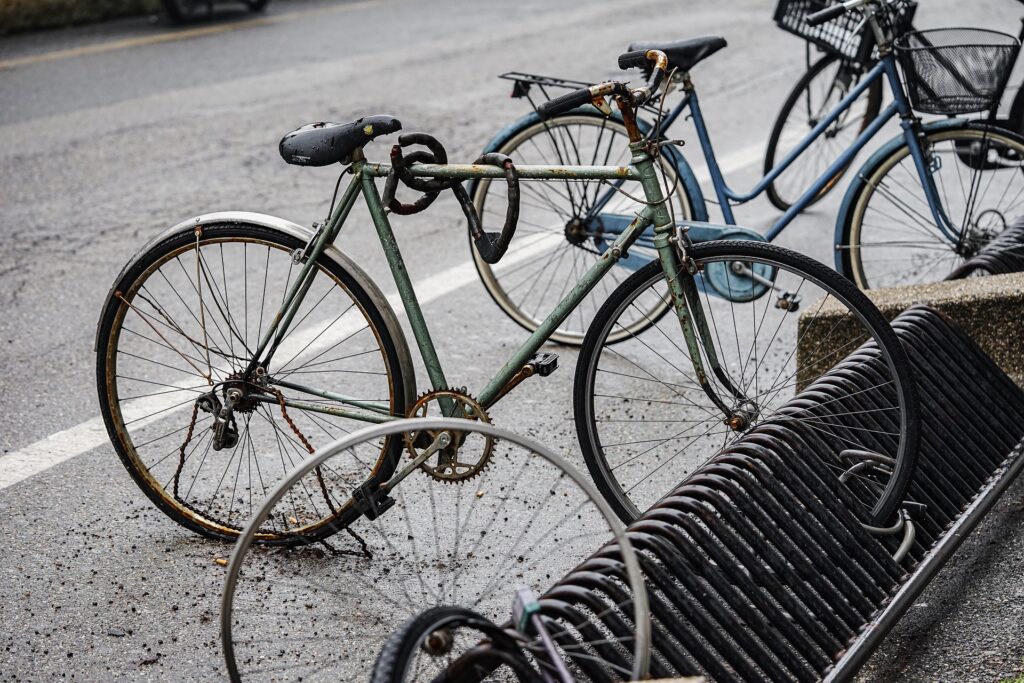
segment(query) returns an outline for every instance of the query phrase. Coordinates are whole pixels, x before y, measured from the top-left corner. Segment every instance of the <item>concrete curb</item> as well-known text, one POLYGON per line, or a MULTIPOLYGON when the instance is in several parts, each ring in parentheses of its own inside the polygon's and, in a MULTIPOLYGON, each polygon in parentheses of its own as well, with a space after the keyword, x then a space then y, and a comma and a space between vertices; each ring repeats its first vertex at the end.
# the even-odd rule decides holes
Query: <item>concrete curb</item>
MULTIPOLYGON (((914 304, 927 304, 941 312, 955 323, 1019 385, 1024 386, 1024 273, 1015 273, 879 290, 865 292, 889 320, 914 304)), ((809 325, 816 318, 835 318, 845 312, 837 303, 829 301, 815 317, 806 312, 800 319, 800 328, 808 333, 802 336, 798 353, 798 368, 802 357, 821 357, 821 344, 836 345, 842 344, 843 334, 833 330, 827 341, 815 338, 815 329, 830 330, 830 325, 809 325)), ((807 310, 812 311, 817 307, 808 305, 807 310)), ((837 318, 834 323, 842 324, 837 318)))

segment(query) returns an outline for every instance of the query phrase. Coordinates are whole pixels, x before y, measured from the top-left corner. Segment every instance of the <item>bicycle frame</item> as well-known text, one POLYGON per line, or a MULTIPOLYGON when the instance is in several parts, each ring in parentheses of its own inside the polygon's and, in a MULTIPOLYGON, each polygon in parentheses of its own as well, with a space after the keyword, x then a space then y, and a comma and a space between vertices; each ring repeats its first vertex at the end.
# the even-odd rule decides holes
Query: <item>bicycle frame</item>
MULTIPOLYGON (((619 259, 627 257, 627 252, 641 234, 653 225, 654 239, 698 380, 716 403, 726 410, 707 382, 702 352, 718 378, 724 377, 716 356, 693 278, 685 275, 676 247, 676 227, 670 219, 653 162, 642 140, 631 143, 632 158, 630 166, 517 166, 520 180, 635 180, 641 183, 649 202, 607 250, 477 394, 478 402, 488 408, 516 385, 516 377, 539 348, 619 259)), ((432 387, 438 390, 449 386, 375 181, 391 172, 390 165, 366 162, 359 151, 349 171, 354 175, 329 219, 313 237, 300 257, 305 261, 253 355, 248 372, 269 361, 285 334, 315 276, 314 262, 339 233, 360 193, 368 207, 432 387)), ((378 423, 405 417, 391 414, 388 404, 369 402, 293 382, 279 382, 282 387, 343 403, 351 409, 285 399, 286 404, 317 412, 378 423)), ((414 164, 407 169, 415 177, 467 180, 475 178, 504 179, 504 169, 486 165, 414 164)), ((727 382, 723 385, 735 392, 727 382)))
MULTIPOLYGON (((891 51, 883 55, 860 81, 801 141, 790 153, 756 183, 750 191, 743 193, 729 187, 718 164, 705 120, 701 110, 697 93, 687 73, 683 75, 684 98, 666 115, 660 128, 664 132, 686 109, 690 112, 725 224, 736 225, 732 207, 750 201, 761 194, 783 173, 820 137, 850 109, 858 98, 876 81, 885 78, 895 99, 873 119, 857 138, 805 191, 763 236, 770 241, 776 238, 853 159, 889 120, 897 116, 924 190, 933 218, 946 238, 953 242, 958 241, 961 230, 953 226, 939 200, 929 165, 919 139, 919 120, 913 113, 902 86, 894 55, 891 51)), ((595 203, 587 217, 594 218, 613 196, 615 190, 609 189, 595 203)))

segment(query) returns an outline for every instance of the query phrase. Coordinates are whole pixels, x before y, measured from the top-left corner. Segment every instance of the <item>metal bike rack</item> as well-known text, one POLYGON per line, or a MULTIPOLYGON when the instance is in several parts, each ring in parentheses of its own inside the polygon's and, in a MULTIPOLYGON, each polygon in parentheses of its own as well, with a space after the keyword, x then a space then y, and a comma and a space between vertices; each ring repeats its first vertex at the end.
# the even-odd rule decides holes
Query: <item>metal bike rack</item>
POLYGON ((1024 271, 1024 219, 1018 219, 979 249, 977 253, 952 271, 946 279, 950 280, 961 279, 975 274, 988 275, 1008 274, 1024 271))
MULTIPOLYGON (((652 678, 699 674, 716 681, 849 681, 868 656, 1024 466, 1020 445, 1024 432, 1024 394, 973 342, 935 310, 915 306, 893 321, 914 366, 920 386, 922 423, 921 448, 908 499, 918 504, 913 545, 902 564, 892 560, 900 536, 872 536, 860 522, 855 490, 838 481, 840 442, 796 420, 762 425, 713 458, 627 530, 646 575, 653 623, 652 678)), ((543 614, 586 628, 583 616, 612 601, 629 601, 620 567, 606 546, 557 583, 541 599, 543 614)), ((872 365, 879 359, 866 346, 839 364, 794 402, 819 415, 842 411, 834 397, 841 396, 869 409, 875 401, 872 365)), ((631 628, 622 611, 598 615, 607 628, 620 635, 631 628)), ((604 681, 606 672, 577 658, 587 678, 604 681)), ((557 636, 563 648, 580 648, 568 629, 557 636)), ((609 645, 601 656, 612 663, 623 656, 609 645)), ((866 412, 857 420, 877 420, 866 412)))

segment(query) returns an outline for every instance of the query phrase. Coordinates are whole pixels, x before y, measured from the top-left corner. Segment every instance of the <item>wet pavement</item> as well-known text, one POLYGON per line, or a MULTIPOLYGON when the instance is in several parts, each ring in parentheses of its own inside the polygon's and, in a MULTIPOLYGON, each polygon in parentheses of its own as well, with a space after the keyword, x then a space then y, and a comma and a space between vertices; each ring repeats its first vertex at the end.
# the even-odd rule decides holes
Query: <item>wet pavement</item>
MULTIPOLYGON (((615 58, 631 39, 724 34, 731 45, 694 71, 720 158, 730 158, 737 187, 753 183, 771 120, 802 67, 803 45, 773 26, 769 1, 585 3, 528 1, 518 3, 279 0, 262 20, 228 12, 209 26, 174 29, 142 19, 0 39, 0 366, 0 447, 5 454, 19 452, 55 434, 70 433, 65 462, 0 490, 0 680, 219 680, 225 676, 216 630, 227 546, 199 538, 170 522, 135 487, 109 445, 76 440, 97 417, 93 335, 103 298, 122 265, 154 234, 193 215, 225 208, 276 214, 305 225, 324 218, 336 177, 334 169, 300 169, 283 164, 276 150, 280 136, 304 123, 388 112, 402 119, 405 130, 427 130, 445 143, 451 160, 471 160, 495 131, 526 110, 495 75, 516 69, 591 80, 616 75, 615 58)), ((1024 484, 1018 483, 901 623, 864 672, 864 680, 992 681, 1024 672, 1024 593, 1020 581, 1024 551, 1024 484)), ((435 340, 452 382, 476 392, 524 336, 495 306, 477 281, 425 304, 435 340)), ((575 352, 553 348, 560 356, 560 369, 492 410, 494 422, 543 441, 582 466, 572 421, 571 394, 575 352)), ((464 225, 456 202, 444 197, 429 211, 395 224, 414 282, 424 282, 470 261, 464 225)), ((1008 0, 922 2, 918 25, 966 23, 1016 31, 1019 8, 1008 0)), ((832 227, 840 199, 837 192, 798 220, 779 242, 830 262, 832 227)), ((365 211, 357 208, 337 244, 383 284, 391 279, 365 211)), ((738 211, 739 222, 763 229, 778 213, 761 199, 738 211)), ((387 145, 369 146, 369 158, 384 160, 387 145)), ((678 137, 693 139, 692 128, 680 125, 678 137)))

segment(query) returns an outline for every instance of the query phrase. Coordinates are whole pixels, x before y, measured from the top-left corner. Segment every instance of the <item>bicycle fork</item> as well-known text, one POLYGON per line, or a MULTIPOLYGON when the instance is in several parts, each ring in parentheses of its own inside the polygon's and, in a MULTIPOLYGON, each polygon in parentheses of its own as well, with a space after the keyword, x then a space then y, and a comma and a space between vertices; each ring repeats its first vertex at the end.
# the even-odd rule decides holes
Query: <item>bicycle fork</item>
MULTIPOLYGON (((697 381, 706 395, 723 413, 727 425, 737 431, 745 430, 756 417, 756 407, 730 379, 723 368, 712 340, 704 310, 701 304, 695 277, 699 271, 696 263, 687 255, 687 247, 692 246, 684 230, 679 230, 676 235, 663 235, 669 255, 662 254, 662 263, 676 315, 680 325, 697 381), (712 385, 704 359, 718 382, 731 396, 738 408, 729 407, 712 385)), ((661 241, 656 233, 655 242, 661 241)))
POLYGON ((669 289, 674 309, 685 340, 697 381, 706 395, 723 413, 725 424, 737 431, 745 430, 756 417, 756 405, 734 386, 722 367, 713 344, 704 311, 701 305, 695 277, 698 271, 696 263, 689 258, 687 251, 692 245, 685 228, 677 228, 670 218, 650 154, 644 148, 644 142, 636 142, 630 145, 634 154, 633 161, 641 175, 641 181, 651 208, 654 225, 654 245, 658 252, 669 289), (735 409, 726 404, 712 385, 704 363, 705 356, 714 377, 735 401, 735 409))

